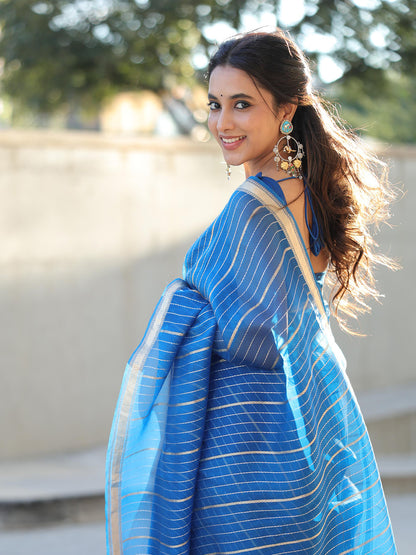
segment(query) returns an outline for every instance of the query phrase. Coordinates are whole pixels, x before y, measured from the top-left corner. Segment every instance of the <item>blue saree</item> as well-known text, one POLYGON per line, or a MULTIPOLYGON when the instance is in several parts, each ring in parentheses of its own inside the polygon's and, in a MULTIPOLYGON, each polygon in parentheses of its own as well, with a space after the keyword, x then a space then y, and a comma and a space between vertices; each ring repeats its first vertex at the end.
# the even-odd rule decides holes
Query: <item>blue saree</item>
POLYGON ((288 207, 284 207, 271 186, 252 176, 236 190, 220 215, 192 246, 185 259, 183 277, 169 284, 156 308, 143 339, 127 364, 108 447, 106 501, 108 554, 222 555, 260 553, 264 555, 297 553, 331 555, 350 553, 390 555, 396 551, 381 483, 365 424, 345 372, 345 361, 332 336, 322 292, 295 221, 288 207))

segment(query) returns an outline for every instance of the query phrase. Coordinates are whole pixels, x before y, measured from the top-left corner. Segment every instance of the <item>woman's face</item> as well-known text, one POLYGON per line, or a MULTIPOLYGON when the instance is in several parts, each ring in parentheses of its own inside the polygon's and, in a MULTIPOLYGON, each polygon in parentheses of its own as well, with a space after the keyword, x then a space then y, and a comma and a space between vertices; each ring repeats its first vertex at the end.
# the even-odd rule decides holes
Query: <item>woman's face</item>
POLYGON ((256 85, 250 76, 244 71, 228 66, 217 66, 213 71, 210 78, 208 96, 210 109, 208 123, 210 131, 220 145, 227 164, 236 166, 244 164, 247 175, 252 175, 260 171, 264 172, 271 168, 275 168, 273 148, 281 136, 280 125, 287 115, 288 105, 276 110, 273 97, 270 92, 256 85))

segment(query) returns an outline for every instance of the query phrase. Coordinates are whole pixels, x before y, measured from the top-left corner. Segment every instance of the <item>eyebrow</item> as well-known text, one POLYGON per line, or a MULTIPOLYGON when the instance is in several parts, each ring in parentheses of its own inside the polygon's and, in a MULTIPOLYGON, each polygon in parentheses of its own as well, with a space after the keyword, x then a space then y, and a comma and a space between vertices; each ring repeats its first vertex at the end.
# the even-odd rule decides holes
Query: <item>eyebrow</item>
MULTIPOLYGON (((255 99, 251 96, 247 94, 243 93, 238 93, 233 95, 232 95, 228 98, 233 99, 241 98, 253 100, 255 99)), ((212 93, 208 93, 208 97, 209 99, 218 100, 218 98, 214 95, 212 93)))

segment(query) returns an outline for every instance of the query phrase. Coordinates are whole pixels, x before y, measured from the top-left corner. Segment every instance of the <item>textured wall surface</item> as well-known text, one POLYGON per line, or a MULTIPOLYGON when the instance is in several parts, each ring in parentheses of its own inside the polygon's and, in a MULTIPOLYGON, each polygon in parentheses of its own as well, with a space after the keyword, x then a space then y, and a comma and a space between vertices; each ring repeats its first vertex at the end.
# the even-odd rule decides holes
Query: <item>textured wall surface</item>
POLYGON ((357 391, 371 390, 376 388, 393 387, 416 380, 416 366, 412 346, 415 341, 416 324, 414 316, 416 308, 416 290, 414 286, 416 267, 416 250, 415 246, 416 228, 416 191, 415 187, 416 165, 416 147, 391 147, 384 152, 384 156, 390 167, 390 181, 399 189, 396 202, 392 204, 390 226, 383 226, 376 238, 382 252, 392 257, 401 265, 402 269, 395 272, 380 267, 376 273, 377 288, 384 296, 380 303, 371 303, 372 313, 361 318, 353 327, 367 336, 361 338, 349 336, 344 333, 338 333, 336 323, 332 326, 347 359, 348 373, 357 391))
MULTIPOLYGON (((1 330, 0 364, 2 383, 0 390, 0 459, 75 450, 106 442, 125 363, 141 337, 154 306, 166 284, 180 273, 184 254, 193 241, 219 212, 233 189, 242 179, 242 172, 234 168, 231 184, 227 182, 220 154, 215 144, 197 144, 184 139, 121 139, 92 134, 18 131, 1 131, 0 136, 0 265, 0 308, 1 330)), ((413 311, 416 307, 412 275, 416 265, 414 244, 416 199, 413 182, 416 171, 416 150, 391 148, 387 155, 391 158, 393 182, 405 184, 406 196, 393 207, 395 229, 386 229, 379 237, 382 247, 399 259, 404 269, 397 273, 379 271, 379 286, 386 296, 385 302, 359 323, 359 329, 369 335, 365 338, 350 338, 335 331, 347 357, 350 378, 359 391, 414 380, 414 364, 410 346, 414 330, 413 311)))

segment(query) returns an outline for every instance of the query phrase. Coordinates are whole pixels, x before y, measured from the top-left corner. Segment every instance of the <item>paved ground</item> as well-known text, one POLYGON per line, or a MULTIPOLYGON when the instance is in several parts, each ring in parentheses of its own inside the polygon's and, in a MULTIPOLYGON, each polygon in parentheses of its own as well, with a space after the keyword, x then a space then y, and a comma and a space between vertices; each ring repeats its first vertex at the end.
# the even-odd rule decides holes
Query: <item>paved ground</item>
POLYGON ((77 453, 67 453, 35 459, 31 459, 15 461, 0 461, 0 502, 14 503, 36 501, 82 497, 103 494, 103 486, 105 482, 105 457, 106 447, 103 446, 77 453))
POLYGON ((0 553, 3 555, 105 555, 106 550, 105 543, 105 527, 104 523, 90 524, 66 525, 27 530, 8 531, 0 533, 0 553))
POLYGON ((415 546, 414 534, 416 525, 416 495, 393 495, 389 497, 388 502, 389 509, 396 541, 398 554, 401 555, 414 555, 416 551, 415 546))
MULTIPOLYGON (((105 528, 104 523, 65 525, 27 530, 0 532, 0 554, 5 555, 105 555, 105 528)), ((415 555, 414 534, 414 529, 416 525, 416 495, 390 496, 389 506, 396 537, 398 551, 399 555, 415 555)))

